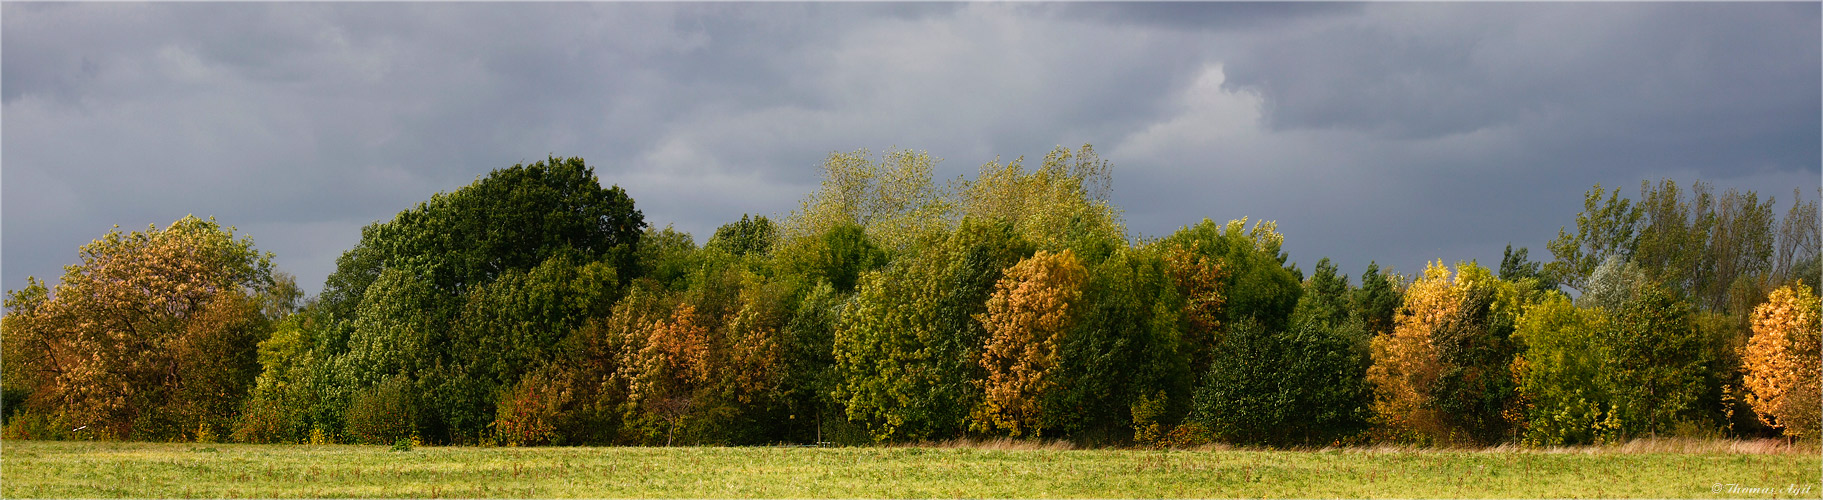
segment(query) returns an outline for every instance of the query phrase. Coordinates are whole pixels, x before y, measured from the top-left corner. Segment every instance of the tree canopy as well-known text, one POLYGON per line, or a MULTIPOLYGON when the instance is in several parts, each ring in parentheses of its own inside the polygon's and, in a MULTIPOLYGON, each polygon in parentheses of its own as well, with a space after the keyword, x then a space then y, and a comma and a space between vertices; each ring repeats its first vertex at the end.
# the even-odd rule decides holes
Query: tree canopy
POLYGON ((1770 197, 1703 184, 1643 183, 1637 199, 1597 185, 1586 194, 1582 213, 1550 242, 1547 262, 1509 244, 1496 268, 1437 259, 1413 277, 1371 263, 1353 279, 1326 258, 1300 270, 1276 221, 1208 218, 1156 238, 1131 235, 1111 199, 1112 165, 1087 146, 1052 149, 1030 168, 1023 157, 987 162, 973 175, 935 182, 936 157, 911 150, 834 152, 822 161, 823 182, 789 215, 742 214, 702 240, 669 226, 652 227, 621 188, 605 187, 581 158, 556 158, 503 168, 369 225, 310 300, 249 241, 210 220, 189 217, 141 232, 113 231, 87 246, 54 289, 35 279, 7 296, 0 331, 5 437, 505 445, 866 443, 1012 437, 1071 440, 1086 445, 1191 446, 1219 442, 1253 446, 1328 446, 1378 442, 1447 445, 1612 443, 1650 435, 1818 436, 1817 202, 1800 200, 1780 219, 1770 197))

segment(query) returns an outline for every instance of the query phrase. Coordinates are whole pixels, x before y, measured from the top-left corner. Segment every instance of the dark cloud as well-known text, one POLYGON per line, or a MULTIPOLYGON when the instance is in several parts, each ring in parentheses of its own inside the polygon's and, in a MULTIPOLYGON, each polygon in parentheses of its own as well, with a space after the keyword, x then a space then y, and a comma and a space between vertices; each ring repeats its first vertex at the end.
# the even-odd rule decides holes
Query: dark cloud
POLYGON ((1602 5, 1404 5, 1381 6, 1366 15, 1289 36, 1267 36, 1229 62, 1229 85, 1259 90, 1272 104, 1267 120, 1275 129, 1334 128, 1365 130, 1396 139, 1426 138, 1515 124, 1530 117, 1562 114, 1603 129, 1665 136, 1692 129, 1703 133, 1743 126, 1767 130, 1809 125, 1790 134, 1815 138, 1818 100, 1816 19, 1818 8, 1814 3, 1744 6, 1720 4, 1602 5))
POLYGON ((1274 28, 1317 17, 1357 13, 1364 5, 1357 3, 1313 2, 1173 2, 1075 2, 1060 4, 1056 7, 1067 16, 1087 18, 1122 24, 1133 24, 1171 29, 1192 30, 1253 30, 1274 28))
POLYGON ((942 157, 940 177, 973 173, 982 162, 1090 143, 1116 164, 1115 196, 1136 232, 1156 236, 1204 218, 1278 219, 1296 261, 1333 256, 1353 275, 1372 258, 1410 272, 1427 258, 1495 260, 1508 240, 1547 257, 1542 243, 1572 219, 1589 184, 1634 186, 1645 178, 1701 179, 1782 196, 1819 182, 1819 16, 1816 4, 1722 4, 1488 5, 1263 3, 869 4, 335 4, 64 4, 6 3, 0 38, 5 288, 19 288, 27 274, 53 278, 80 246, 115 224, 133 230, 193 213, 238 226, 313 290, 367 224, 499 168, 555 155, 586 157, 604 181, 627 188, 650 220, 705 237, 718 225, 749 213, 783 215, 817 184, 818 162, 833 150, 916 148, 942 157))

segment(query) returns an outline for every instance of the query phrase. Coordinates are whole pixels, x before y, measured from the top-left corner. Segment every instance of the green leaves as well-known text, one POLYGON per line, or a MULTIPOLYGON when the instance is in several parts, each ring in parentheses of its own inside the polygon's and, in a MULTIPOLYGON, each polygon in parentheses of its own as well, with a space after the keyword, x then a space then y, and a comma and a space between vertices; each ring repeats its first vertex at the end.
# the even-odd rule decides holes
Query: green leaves
POLYGON ((1205 426, 1223 441, 1243 444, 1294 445, 1316 446, 1336 444, 1366 429, 1371 413, 1368 409, 1372 394, 1362 377, 1369 360, 1365 334, 1357 323, 1329 324, 1314 316, 1299 320, 1291 330, 1270 332, 1253 320, 1244 320, 1230 328, 1217 347, 1217 354, 1195 396, 1193 420, 1205 426))
POLYGON ((1611 255, 1628 256, 1632 251, 1641 214, 1633 210, 1631 200, 1620 197, 1618 188, 1611 192, 1604 202, 1602 187, 1598 184, 1585 194, 1584 211, 1577 216, 1577 233, 1571 234, 1560 228, 1558 237, 1547 245, 1557 259, 1546 265, 1546 269, 1553 274, 1561 284, 1580 291, 1597 265, 1611 255))
POLYGON ((1607 328, 1607 318, 1598 310, 1578 308, 1566 297, 1554 296, 1527 308, 1512 338, 1524 351, 1514 364, 1514 374, 1519 380, 1521 396, 1527 401, 1527 427, 1522 437, 1529 444, 1543 446, 1575 445, 1613 440, 1621 437, 1601 426, 1612 406, 1611 389, 1606 383, 1609 379, 1603 375, 1609 356, 1602 334, 1607 328))
POLYGON ((1245 226, 1247 221, 1244 217, 1219 226, 1207 219, 1196 225, 1182 229, 1157 243, 1167 248, 1180 247, 1198 255, 1219 259, 1227 274, 1225 291, 1227 320, 1233 322, 1250 316, 1268 328, 1282 328, 1297 304, 1301 289, 1299 279, 1286 262, 1288 256, 1280 250, 1284 237, 1276 231, 1276 224, 1270 221, 1257 221, 1250 229, 1245 226))
MULTIPOLYGON (((399 379, 400 389, 428 401, 420 430, 432 439, 445 442, 473 440, 494 417, 496 392, 512 387, 523 375, 559 358, 559 344, 591 318, 606 316, 625 279, 665 270, 639 264, 639 244, 647 229, 642 215, 619 187, 604 188, 581 158, 551 159, 497 170, 455 192, 439 193, 388 221, 365 226, 359 244, 341 256, 314 308, 317 319, 304 326, 315 343, 307 354, 273 358, 265 367, 269 379, 297 384, 287 360, 302 359, 312 363, 311 427, 339 430, 353 398, 384 380, 399 379)), ((685 243, 683 254, 695 248, 685 243)))
POLYGON ((962 429, 965 417, 981 397, 976 384, 983 376, 976 362, 987 335, 975 318, 986 310, 985 302, 1005 269, 1032 253, 1031 245, 1018 237, 1008 223, 977 222, 971 219, 939 243, 917 256, 896 261, 880 271, 865 274, 854 301, 845 309, 835 337, 836 371, 840 380, 833 396, 847 407, 848 419, 864 423, 876 440, 915 439, 952 435, 962 429))

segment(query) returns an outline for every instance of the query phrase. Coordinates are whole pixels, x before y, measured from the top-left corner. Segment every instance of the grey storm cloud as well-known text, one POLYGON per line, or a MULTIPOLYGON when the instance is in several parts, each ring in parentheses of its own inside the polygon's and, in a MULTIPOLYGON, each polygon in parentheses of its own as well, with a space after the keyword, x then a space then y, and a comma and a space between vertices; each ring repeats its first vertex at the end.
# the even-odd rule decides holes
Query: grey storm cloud
POLYGON ((1631 190, 1644 179, 1699 179, 1787 199, 1794 187, 1813 195, 1820 179, 1819 7, 1813 4, 1675 4, 995 3, 434 4, 246 3, 65 4, 5 3, 0 15, 0 198, 4 287, 18 289, 27 275, 54 279, 84 244, 117 224, 128 231, 194 214, 236 226, 313 291, 366 225, 500 168, 553 155, 586 157, 603 181, 626 188, 651 222, 704 236, 744 213, 784 215, 817 185, 818 163, 831 151, 917 149, 942 157, 939 177, 971 174, 984 162, 1092 143, 1115 167, 1114 198, 1136 234, 1158 236, 1203 219, 1278 219, 1294 261, 1331 257, 1352 275, 1373 259, 1409 272, 1430 258, 1495 260, 1508 241, 1548 258, 1542 244, 1573 219, 1583 191, 1596 182, 1631 190))

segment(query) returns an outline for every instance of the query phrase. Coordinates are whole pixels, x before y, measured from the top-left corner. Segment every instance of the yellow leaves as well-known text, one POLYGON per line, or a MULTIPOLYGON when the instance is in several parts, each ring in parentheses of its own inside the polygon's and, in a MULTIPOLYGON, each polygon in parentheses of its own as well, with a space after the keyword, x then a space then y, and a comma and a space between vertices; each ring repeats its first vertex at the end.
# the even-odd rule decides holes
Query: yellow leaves
POLYGON ((1048 153, 1038 171, 1028 171, 1023 165, 1023 158, 1003 164, 997 161, 986 163, 974 180, 958 178, 945 187, 932 183, 932 171, 939 160, 922 151, 890 150, 875 158, 865 149, 847 153, 833 153, 824 161, 822 186, 803 201, 781 227, 781 243, 824 233, 840 225, 855 224, 864 228, 867 236, 889 250, 902 251, 938 231, 952 229, 964 218, 1011 222, 1017 233, 1044 249, 1064 249, 1067 238, 1089 235, 1124 241, 1125 233, 1118 210, 1107 202, 1110 168, 1087 144, 1075 153, 1060 147, 1048 153))
POLYGON ((784 306, 775 301, 780 299, 754 276, 742 289, 739 296, 740 308, 724 320, 731 345, 728 354, 731 373, 734 388, 738 391, 737 400, 745 404, 753 401, 755 395, 776 389, 781 375, 779 371, 785 356, 779 337, 779 332, 783 322, 782 313, 784 306))
POLYGON ((1036 435, 1042 431, 1042 397, 1057 384, 1052 375, 1059 361, 1058 346, 1078 317, 1073 307, 1080 301, 1088 272, 1068 249, 1060 253, 1041 251, 1009 268, 997 284, 987 303, 987 312, 976 317, 989 334, 979 363, 988 373, 983 385, 985 396, 982 407, 975 411, 974 426, 980 430, 1005 429, 1016 437, 1029 431, 1036 435))
POLYGON ((1755 308, 1752 319, 1752 335, 1742 350, 1743 382, 1747 392, 1745 399, 1768 425, 1785 428, 1786 434, 1799 437, 1816 437, 1819 432, 1819 371, 1823 369, 1820 354, 1819 298, 1809 287, 1800 285, 1779 288, 1770 294, 1766 303, 1755 308))
POLYGON ((1367 372, 1367 379, 1376 387, 1375 412, 1388 420, 1394 432, 1433 432, 1443 429, 1443 420, 1429 404, 1428 390, 1436 381, 1442 368, 1437 351, 1432 341, 1432 332, 1457 310, 1460 296, 1459 289, 1451 283, 1450 272, 1439 260, 1428 265, 1423 276, 1408 288, 1392 334, 1374 337, 1371 342, 1373 362, 1367 372))

